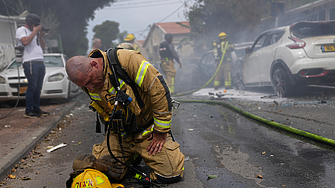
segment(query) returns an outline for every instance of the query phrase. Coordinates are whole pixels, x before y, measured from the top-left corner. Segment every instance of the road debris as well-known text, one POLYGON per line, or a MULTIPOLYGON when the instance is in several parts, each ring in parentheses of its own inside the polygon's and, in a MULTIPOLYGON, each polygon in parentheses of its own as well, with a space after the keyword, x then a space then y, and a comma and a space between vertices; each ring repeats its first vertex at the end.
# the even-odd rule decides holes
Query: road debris
POLYGON ((212 179, 218 177, 218 175, 205 175, 209 178, 207 179, 212 179))
POLYGON ((263 179, 263 176, 262 175, 258 175, 255 177, 262 179, 263 179))
POLYGON ((12 179, 16 179, 16 176, 14 175, 8 175, 8 178, 12 179))
POLYGON ((24 176, 26 177, 21 177, 21 180, 31 180, 31 178, 24 176))
POLYGON ((47 150, 47 152, 51 152, 62 147, 64 147, 68 144, 62 143, 52 148, 47 150))

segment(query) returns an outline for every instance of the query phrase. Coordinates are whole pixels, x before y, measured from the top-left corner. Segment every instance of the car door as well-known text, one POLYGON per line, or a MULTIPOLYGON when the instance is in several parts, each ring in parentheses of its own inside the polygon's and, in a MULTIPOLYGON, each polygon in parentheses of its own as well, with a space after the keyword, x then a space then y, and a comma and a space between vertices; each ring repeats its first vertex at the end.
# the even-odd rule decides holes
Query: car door
POLYGON ((274 60, 277 49, 277 46, 280 45, 281 41, 281 37, 283 36, 284 32, 283 30, 279 30, 277 31, 273 31, 267 35, 263 44, 263 48, 259 51, 258 61, 259 65, 259 70, 260 80, 263 86, 271 86, 271 78, 270 73, 271 65, 274 60))
POLYGON ((243 82, 247 87, 248 85, 250 86, 254 85, 260 82, 259 69, 259 57, 262 47, 263 49, 263 44, 267 35, 266 33, 261 35, 256 39, 256 40, 250 49, 250 52, 246 54, 245 58, 243 60, 243 82))

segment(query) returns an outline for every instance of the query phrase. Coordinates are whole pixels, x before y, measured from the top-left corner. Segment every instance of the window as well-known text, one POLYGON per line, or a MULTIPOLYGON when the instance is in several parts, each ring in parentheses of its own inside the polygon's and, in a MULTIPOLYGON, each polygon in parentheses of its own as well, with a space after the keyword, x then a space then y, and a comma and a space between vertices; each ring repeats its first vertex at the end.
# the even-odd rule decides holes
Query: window
POLYGON ((253 45, 251 51, 257 51, 257 50, 262 48, 264 44, 264 42, 266 38, 268 35, 269 34, 264 34, 259 37, 258 38, 253 45))
POLYGON ((335 8, 331 8, 330 10, 329 8, 329 20, 335 20, 335 8))
POLYGON ((306 21, 317 21, 318 20, 317 16, 319 15, 317 14, 310 14, 312 15, 308 15, 306 21))
POLYGON ((327 11, 323 10, 319 12, 319 19, 317 20, 321 21, 325 21, 326 19, 326 12, 327 11))
POLYGON ((335 35, 335 22, 329 22, 323 23, 319 22, 311 23, 305 23, 301 22, 303 23, 298 23, 291 28, 293 35, 299 38, 303 38, 319 36, 335 35))
POLYGON ((44 61, 45 67, 64 67, 61 56, 44 56, 44 61))

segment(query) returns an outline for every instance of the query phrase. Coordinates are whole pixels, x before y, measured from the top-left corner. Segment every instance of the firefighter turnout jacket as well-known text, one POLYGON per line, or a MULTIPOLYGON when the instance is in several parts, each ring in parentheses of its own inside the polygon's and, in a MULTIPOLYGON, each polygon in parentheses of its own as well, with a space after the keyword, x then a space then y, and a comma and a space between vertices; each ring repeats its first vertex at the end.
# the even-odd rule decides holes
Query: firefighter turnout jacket
MULTIPOLYGON (((139 52, 121 49, 117 49, 117 57, 123 70, 127 73, 136 86, 136 87, 145 106, 141 108, 138 104, 136 97, 131 87, 118 77, 120 84, 120 89, 122 90, 133 99, 130 104, 134 106, 134 112, 136 116, 137 123, 139 128, 146 129, 143 134, 146 134, 155 131, 159 133, 167 133, 171 129, 172 105, 169 90, 162 76, 139 52)), ((107 103, 114 100, 116 95, 116 91, 109 78, 108 74, 113 75, 108 60, 106 52, 96 49, 89 54, 89 57, 94 58, 103 58, 104 64, 104 86, 101 88, 95 88, 92 90, 87 90, 90 97, 95 102, 101 107, 102 111, 98 111, 100 116, 104 117, 112 112, 112 107, 107 103)))
POLYGON ((165 41, 161 43, 159 49, 159 53, 162 61, 163 60, 171 60, 175 59, 179 64, 180 62, 180 60, 178 55, 174 48, 173 44, 172 43, 168 41, 165 41))

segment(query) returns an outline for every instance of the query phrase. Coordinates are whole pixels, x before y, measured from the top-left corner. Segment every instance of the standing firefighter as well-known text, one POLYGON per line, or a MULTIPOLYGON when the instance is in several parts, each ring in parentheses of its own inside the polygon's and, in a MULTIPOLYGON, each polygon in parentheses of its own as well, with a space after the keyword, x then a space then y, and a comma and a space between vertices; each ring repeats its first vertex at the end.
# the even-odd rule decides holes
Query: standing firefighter
POLYGON ((172 102, 169 91, 162 76, 139 52, 125 49, 110 49, 106 52, 96 49, 88 57, 80 56, 76 56, 69 59, 66 65, 66 69, 70 80, 83 89, 89 96, 91 100, 90 105, 98 113, 101 120, 108 127, 104 142, 93 146, 92 155, 78 155, 73 164, 73 169, 76 170, 91 168, 98 170, 106 174, 110 178, 121 180, 128 169, 133 172, 129 165, 139 155, 151 169, 150 179, 157 183, 173 183, 179 181, 183 175, 184 167, 184 156, 179 149, 179 144, 172 139, 171 134, 172 102))
POLYGON ((219 40, 219 44, 217 47, 219 48, 218 53, 217 64, 217 68, 221 62, 221 66, 216 75, 214 81, 214 86, 215 90, 219 89, 221 79, 224 74, 225 81, 224 86, 225 84, 225 89, 227 89, 231 88, 232 83, 231 74, 231 57, 230 52, 234 51, 234 49, 233 45, 230 45, 228 40, 227 39, 227 34, 223 32, 221 32, 218 36, 219 40))
POLYGON ((124 40, 126 43, 129 43, 133 45, 135 51, 141 52, 140 51, 140 49, 138 45, 134 42, 136 38, 135 39, 135 35, 131 33, 132 34, 128 34, 124 40))
POLYGON ((172 43, 173 39, 173 35, 169 33, 166 33, 164 37, 165 41, 160 44, 159 51, 160 56, 161 60, 161 68, 168 86, 171 93, 174 93, 174 87, 176 72, 173 60, 174 59, 178 62, 180 66, 179 66, 181 69, 182 65, 178 55, 174 48, 174 47, 172 43))

